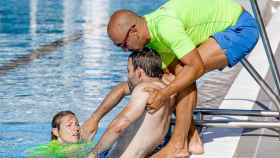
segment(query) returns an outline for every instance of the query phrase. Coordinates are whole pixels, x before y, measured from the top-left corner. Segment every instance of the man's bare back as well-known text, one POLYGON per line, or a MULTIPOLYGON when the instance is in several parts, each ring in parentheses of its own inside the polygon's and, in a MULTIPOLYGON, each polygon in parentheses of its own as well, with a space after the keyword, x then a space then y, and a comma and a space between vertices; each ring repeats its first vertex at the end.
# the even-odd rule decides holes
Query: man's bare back
POLYGON ((151 92, 147 89, 159 90, 163 88, 167 85, 162 81, 163 77, 163 71, 161 68, 161 57, 152 50, 147 48, 140 51, 136 51, 131 54, 128 59, 128 80, 124 89, 116 90, 108 96, 107 95, 104 103, 95 114, 95 116, 102 116, 112 107, 109 105, 115 105, 120 101, 123 95, 118 95, 123 93, 124 91, 132 95, 128 103, 124 108, 109 125, 99 141, 89 156, 91 158, 95 158, 100 153, 110 148, 109 157, 134 158, 143 158, 148 156, 162 141, 168 129, 172 110, 175 100, 175 96, 171 96, 166 99, 163 107, 156 112, 151 114, 146 112, 148 100, 151 92))
MULTIPOLYGON (((113 146, 112 150, 110 152, 109 157, 115 158, 116 157, 127 158, 131 157, 136 158, 141 158, 145 157, 155 149, 161 143, 163 139, 166 134, 169 127, 171 115, 171 109, 167 107, 172 107, 172 103, 174 99, 170 99, 166 104, 170 105, 164 106, 158 111, 152 114, 146 112, 145 109, 146 106, 144 105, 141 106, 143 112, 140 118, 128 127, 122 135, 113 146)), ((165 87, 165 84, 160 81, 155 81, 149 82, 142 83, 137 86, 134 91, 136 91, 137 95, 135 99, 143 99, 142 95, 147 92, 143 91, 145 87, 150 87, 158 89, 165 87)))

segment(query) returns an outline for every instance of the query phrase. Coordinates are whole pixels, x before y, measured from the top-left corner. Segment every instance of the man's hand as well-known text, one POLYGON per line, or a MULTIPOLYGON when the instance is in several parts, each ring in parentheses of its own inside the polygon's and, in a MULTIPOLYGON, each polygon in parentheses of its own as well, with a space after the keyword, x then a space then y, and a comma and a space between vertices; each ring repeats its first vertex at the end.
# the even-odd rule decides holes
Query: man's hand
POLYGON ((99 122, 93 119, 90 119, 88 120, 82 125, 81 130, 81 138, 86 141, 90 141, 95 135, 98 129, 98 124, 99 122))
POLYGON ((174 79, 175 81, 175 75, 171 74, 173 73, 167 73, 169 74, 165 73, 162 78, 162 80, 166 85, 170 84, 174 79))
POLYGON ((147 104, 147 109, 149 113, 153 113, 160 109, 169 98, 169 96, 164 95, 164 92, 163 94, 162 90, 155 89, 150 87, 147 87, 143 89, 150 94, 149 95, 149 96, 147 104))

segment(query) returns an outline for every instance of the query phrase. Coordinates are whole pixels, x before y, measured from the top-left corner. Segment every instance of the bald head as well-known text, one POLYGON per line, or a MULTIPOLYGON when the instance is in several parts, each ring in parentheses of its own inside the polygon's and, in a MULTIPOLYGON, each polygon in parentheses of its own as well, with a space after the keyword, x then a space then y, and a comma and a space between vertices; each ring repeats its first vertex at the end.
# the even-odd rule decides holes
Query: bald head
POLYGON ((112 15, 108 24, 107 31, 109 36, 114 39, 114 36, 120 36, 126 33, 132 25, 136 24, 137 18, 139 18, 139 16, 135 13, 129 10, 118 10, 112 15), (117 33, 117 35, 114 34, 117 33))
POLYGON ((147 41, 147 33, 146 22, 143 17, 139 16, 134 12, 129 10, 119 10, 115 12, 114 12, 110 19, 107 27, 107 31, 109 36, 115 44, 119 45, 122 47, 127 47, 124 49, 134 50, 138 50, 143 48, 147 41))

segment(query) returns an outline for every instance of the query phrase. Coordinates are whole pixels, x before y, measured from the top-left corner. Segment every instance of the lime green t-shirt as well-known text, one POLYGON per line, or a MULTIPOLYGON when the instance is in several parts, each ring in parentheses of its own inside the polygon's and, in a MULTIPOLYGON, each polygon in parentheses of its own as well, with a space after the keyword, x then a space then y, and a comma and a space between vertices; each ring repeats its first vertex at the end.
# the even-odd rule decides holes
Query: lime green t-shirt
POLYGON ((95 145, 95 143, 86 143, 66 144, 62 144, 55 140, 54 140, 50 142, 50 143, 38 146, 29 150, 26 151, 28 157, 33 158, 83 158, 87 156, 91 150, 95 145))
POLYGON ((236 2, 232 0, 170 0, 160 7, 160 8, 149 14, 144 16, 145 20, 146 18, 148 28, 151 39, 147 46, 152 48, 157 51, 160 55, 163 62, 161 67, 166 68, 175 58, 179 59, 188 53, 197 46, 207 39, 216 32, 220 32, 224 30, 228 27, 234 25, 237 21, 242 12, 242 7, 236 2))

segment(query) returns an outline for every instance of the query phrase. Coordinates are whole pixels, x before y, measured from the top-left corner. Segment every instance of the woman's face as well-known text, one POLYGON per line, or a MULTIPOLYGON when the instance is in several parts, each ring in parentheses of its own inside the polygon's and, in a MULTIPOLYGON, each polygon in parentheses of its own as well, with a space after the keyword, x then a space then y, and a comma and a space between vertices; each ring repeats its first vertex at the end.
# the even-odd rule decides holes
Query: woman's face
POLYGON ((61 143, 77 143, 80 139, 80 128, 79 123, 77 119, 74 115, 67 115, 63 117, 62 117, 60 121, 60 127, 58 131, 57 130, 58 136, 57 135, 58 139, 61 143))

